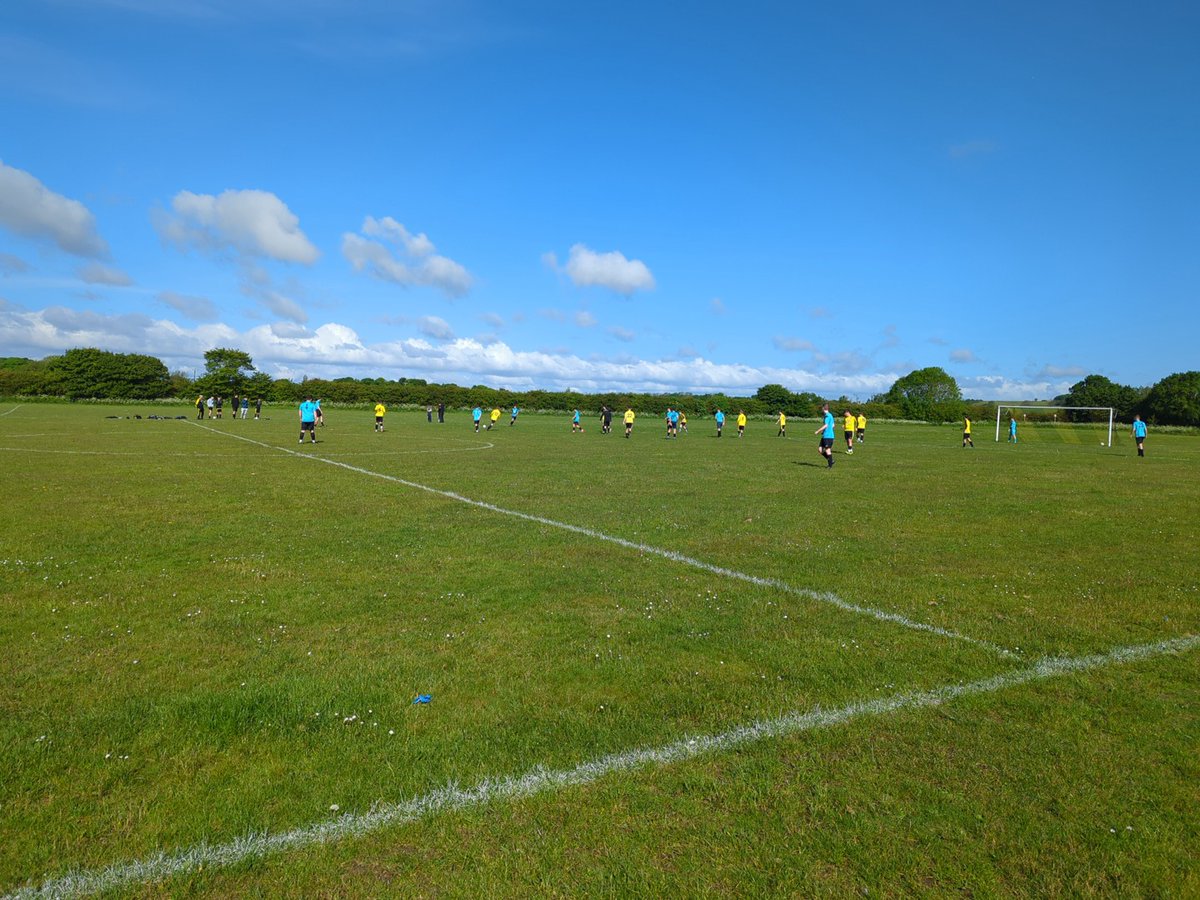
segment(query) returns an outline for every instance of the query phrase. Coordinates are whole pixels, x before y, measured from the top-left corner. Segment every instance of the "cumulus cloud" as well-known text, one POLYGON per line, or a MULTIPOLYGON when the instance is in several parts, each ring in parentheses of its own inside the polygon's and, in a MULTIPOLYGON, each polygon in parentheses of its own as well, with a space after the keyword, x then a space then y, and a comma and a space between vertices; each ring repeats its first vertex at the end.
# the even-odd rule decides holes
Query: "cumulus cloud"
POLYGON ((215 304, 206 298, 180 294, 172 291, 161 291, 157 297, 158 301, 164 305, 175 310, 188 319, 198 322, 211 322, 217 320, 218 314, 215 304))
POLYGON ((389 216, 379 220, 367 215, 359 234, 349 232, 343 233, 342 250, 343 256, 357 272, 367 272, 379 279, 404 286, 432 286, 451 297, 464 296, 470 289, 474 280, 466 268, 459 263, 435 252, 435 247, 425 234, 412 235, 402 224, 389 216))
POLYGON ((67 253, 87 258, 108 258, 109 245, 98 234, 94 217, 84 204, 52 191, 30 173, 0 162, 0 226, 20 236, 40 241, 51 242, 67 253))
POLYGON ((577 286, 601 286, 627 296, 639 290, 654 290, 655 280, 648 267, 641 260, 630 260, 618 251, 598 253, 578 242, 570 248, 568 260, 561 267, 554 253, 543 254, 543 262, 551 268, 564 273, 577 286))
POLYGON ((972 350, 965 348, 960 348, 950 351, 949 358, 951 362, 960 363, 971 363, 978 362, 978 359, 972 350))
POLYGON ((263 306, 280 318, 302 325, 307 322, 308 316, 304 309, 293 299, 273 289, 266 289, 252 292, 263 306))
POLYGON ((193 247, 208 251, 231 250, 242 257, 271 259, 284 262, 311 264, 319 257, 319 252, 299 227, 299 219, 275 194, 260 190, 227 190, 218 195, 206 195, 183 190, 172 199, 172 213, 161 212, 156 216, 155 225, 162 237, 182 249, 193 247))
POLYGON ((1065 366, 1065 367, 1047 364, 1035 374, 1035 378, 1044 379, 1069 378, 1081 378, 1089 374, 1087 370, 1078 366, 1065 366))
POLYGON ((777 336, 773 338, 773 344, 777 349, 788 352, 805 352, 814 350, 814 345, 808 340, 792 337, 777 336))
POLYGON ((435 316, 422 316, 417 322, 420 332, 429 337, 439 340, 449 340, 454 338, 454 332, 450 325, 442 318, 435 316))
POLYGON ((92 262, 78 269, 78 275, 87 284, 101 284, 115 286, 129 286, 133 284, 133 279, 123 271, 97 262, 92 262))

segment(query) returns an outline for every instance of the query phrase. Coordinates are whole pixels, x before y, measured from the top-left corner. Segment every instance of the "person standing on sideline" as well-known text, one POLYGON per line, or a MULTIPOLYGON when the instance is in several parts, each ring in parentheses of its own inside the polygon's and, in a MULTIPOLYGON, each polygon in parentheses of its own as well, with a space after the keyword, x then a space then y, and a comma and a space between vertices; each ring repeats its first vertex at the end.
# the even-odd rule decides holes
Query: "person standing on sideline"
POLYGON ((1147 432, 1147 427, 1144 421, 1140 417, 1140 415, 1135 415, 1132 427, 1132 433, 1136 443, 1138 457, 1144 457, 1144 443, 1147 432))
POLYGON ((232 418, 236 420, 238 418, 240 406, 240 399, 238 395, 233 395, 231 408, 232 412, 232 418))
POLYGON ((197 399, 195 403, 198 412, 197 419, 201 420, 204 418, 205 402, 205 397, 201 394, 197 399))
POLYGON ((444 402, 439 402, 437 410, 438 416, 438 423, 443 424, 444 422, 445 406, 444 402))
POLYGON ((433 408, 431 404, 427 404, 426 412, 427 414, 427 423, 432 423, 433 419, 433 408))
POLYGON ((625 437, 630 438, 635 418, 635 414, 631 407, 626 410, 623 418, 625 430, 625 437))
POLYGON ((740 438, 744 436, 747 418, 743 410, 739 410, 737 418, 738 436, 740 438))
POLYGON ((489 422, 486 430, 490 430, 497 425, 502 413, 498 407, 494 407, 489 414, 489 422))
POLYGON ((722 437, 723 428, 725 421, 725 415, 722 410, 718 408, 714 416, 716 424, 717 434, 718 438, 722 437))
POLYGON ((241 409, 240 418, 243 420, 247 419, 249 411, 249 399, 248 395, 241 398, 241 409))
POLYGON ((482 410, 477 404, 472 411, 472 417, 474 426, 474 430, 477 434, 480 430, 480 423, 482 416, 482 410))
POLYGON ((222 397, 219 394, 216 398, 216 419, 223 419, 223 404, 224 402, 222 397))
POLYGON ((517 420, 520 410, 518 406, 514 404, 511 410, 511 416, 509 425, 510 427, 516 424, 517 420))
POLYGON ((261 397, 257 397, 255 403, 255 411, 254 420, 260 420, 261 417, 262 405, 263 402, 261 397))
POLYGON ((848 454, 853 453, 853 444, 856 427, 856 418, 852 412, 847 409, 844 413, 844 437, 846 441, 848 454))
POLYGON ((380 433, 384 432, 384 417, 386 413, 386 407, 382 402, 378 402, 375 406, 374 410, 375 418, 374 430, 380 433))
POLYGON ((207 414, 209 420, 215 418, 215 397, 211 395, 207 398, 206 404, 207 414))
POLYGON ((786 427, 787 419, 784 411, 780 411, 778 415, 778 432, 777 437, 786 437, 786 427))
POLYGON ((964 415, 964 425, 962 447, 965 448, 969 446, 974 448, 971 431, 972 425, 970 418, 964 415))
POLYGON ((1017 444, 1017 423, 1015 417, 1010 416, 1008 443, 1017 444))
POLYGON ((316 443, 315 430, 317 419, 317 406, 310 395, 299 405, 300 435, 299 443, 304 444, 304 435, 306 431, 309 433, 312 443, 316 443))
POLYGON ((857 431, 856 442, 860 444, 865 441, 866 417, 860 412, 857 418, 857 431))
POLYGON ((818 453, 827 459, 827 468, 832 468, 834 464, 834 459, 832 447, 835 436, 835 430, 834 417, 827 404, 822 407, 823 417, 823 424, 813 433, 821 435, 818 453))

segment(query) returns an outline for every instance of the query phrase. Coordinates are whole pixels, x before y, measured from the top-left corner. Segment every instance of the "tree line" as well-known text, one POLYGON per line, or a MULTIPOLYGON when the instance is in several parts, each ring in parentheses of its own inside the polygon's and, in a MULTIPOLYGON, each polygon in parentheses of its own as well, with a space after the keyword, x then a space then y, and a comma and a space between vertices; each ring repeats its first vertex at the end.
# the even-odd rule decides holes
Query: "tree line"
MULTIPOLYGON (((780 384, 763 385, 751 396, 679 393, 516 391, 489 387, 431 383, 415 378, 279 379, 255 368, 251 355, 233 348, 215 348, 205 353, 205 373, 195 378, 169 370, 159 359, 148 355, 117 353, 91 348, 76 348, 44 359, 0 358, 0 397, 52 396, 73 399, 195 399, 198 395, 245 396, 271 403, 295 403, 311 395, 331 404, 374 404, 421 407, 443 403, 449 408, 492 407, 554 411, 634 408, 640 410, 674 408, 693 416, 742 410, 751 415, 813 416, 826 401, 836 410, 851 409, 872 418, 908 419, 938 423, 960 420, 965 414, 983 421, 993 414, 995 403, 965 399, 955 379, 939 367, 920 368, 898 379, 888 391, 863 402, 792 391, 780 384)), ((1200 426, 1200 370, 1172 374, 1147 389, 1121 385, 1099 374, 1089 375, 1049 403, 1065 406, 1114 407, 1120 420, 1129 421, 1136 413, 1152 424, 1200 426)), ((1068 419, 1086 421, 1097 417, 1085 412, 1070 412, 1068 419)), ((1031 412, 1026 418, 1050 420, 1052 413, 1031 412)))

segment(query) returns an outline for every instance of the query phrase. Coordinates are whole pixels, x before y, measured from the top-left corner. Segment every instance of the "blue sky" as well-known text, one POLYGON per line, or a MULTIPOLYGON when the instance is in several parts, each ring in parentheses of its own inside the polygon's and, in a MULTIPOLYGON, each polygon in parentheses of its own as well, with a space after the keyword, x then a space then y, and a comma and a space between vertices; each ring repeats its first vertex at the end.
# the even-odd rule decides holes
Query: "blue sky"
POLYGON ((385 376, 517 387, 751 392, 768 381, 827 395, 870 396, 918 366, 944 366, 972 398, 1048 398, 1092 371, 1135 386, 1196 366, 1200 318, 1200 6, 1184 3, 680 4, 285 0, 12 0, 0 13, 0 355, 41 357, 81 345, 150 354, 191 373, 212 346, 240 347, 273 376, 385 376))

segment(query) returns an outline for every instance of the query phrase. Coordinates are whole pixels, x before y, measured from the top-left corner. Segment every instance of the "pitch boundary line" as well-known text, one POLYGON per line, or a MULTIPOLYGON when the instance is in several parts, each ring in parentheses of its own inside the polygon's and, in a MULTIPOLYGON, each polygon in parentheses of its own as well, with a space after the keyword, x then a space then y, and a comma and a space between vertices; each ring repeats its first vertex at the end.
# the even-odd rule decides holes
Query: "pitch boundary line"
POLYGON ((0 413, 0 417, 4 417, 10 415, 17 410, 21 408, 25 404, 18 404, 11 409, 3 413, 0 413))
POLYGON ((833 606, 841 610, 949 639, 961 641, 981 647, 1003 656, 1020 656, 1016 652, 989 642, 936 626, 915 621, 897 613, 851 603, 833 593, 798 587, 774 578, 766 578, 715 565, 671 550, 633 541, 583 527, 532 514, 511 510, 453 492, 432 487, 398 477, 376 472, 341 461, 300 452, 227 432, 219 432, 197 424, 198 427, 269 449, 281 451, 300 458, 313 460, 361 474, 389 481, 500 514, 594 538, 643 553, 654 555, 717 575, 780 591, 833 606))
POLYGON ((841 725, 857 719, 934 707, 966 697, 982 695, 1062 676, 1191 651, 1200 646, 1200 635, 1187 635, 1150 644, 1127 646, 1085 657, 1049 657, 1027 667, 965 684, 957 683, 921 691, 910 691, 827 710, 816 707, 806 712, 795 711, 716 733, 682 738, 667 744, 606 755, 560 770, 536 766, 517 776, 488 777, 465 789, 453 783, 403 802, 380 805, 365 813, 351 813, 276 834, 253 833, 222 844, 201 843, 185 849, 89 871, 77 871, 8 893, 8 900, 78 896, 146 884, 206 868, 222 868, 274 854, 368 835, 387 827, 406 824, 436 815, 508 801, 517 801, 569 788, 587 786, 607 776, 668 765, 769 740, 841 725))

